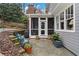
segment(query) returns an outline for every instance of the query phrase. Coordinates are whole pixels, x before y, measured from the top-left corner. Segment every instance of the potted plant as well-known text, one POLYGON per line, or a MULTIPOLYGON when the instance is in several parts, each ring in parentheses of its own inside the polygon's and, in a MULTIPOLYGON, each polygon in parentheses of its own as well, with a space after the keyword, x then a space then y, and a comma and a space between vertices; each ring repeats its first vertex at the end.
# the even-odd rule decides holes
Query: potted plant
POLYGON ((55 47, 60 48, 63 46, 62 41, 61 42, 60 37, 58 33, 55 33, 51 36, 53 37, 52 41, 53 39, 53 43, 55 47))
POLYGON ((28 43, 27 42, 24 46, 25 52, 27 52, 29 54, 33 53, 32 52, 32 45, 28 43))

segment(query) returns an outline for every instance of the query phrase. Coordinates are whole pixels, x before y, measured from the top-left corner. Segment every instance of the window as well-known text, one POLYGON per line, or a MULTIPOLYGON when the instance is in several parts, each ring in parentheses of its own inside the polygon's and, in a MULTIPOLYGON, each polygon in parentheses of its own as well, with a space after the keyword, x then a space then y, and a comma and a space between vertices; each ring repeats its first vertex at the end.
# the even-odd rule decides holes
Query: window
POLYGON ((31 35, 38 35, 38 18, 31 18, 31 35))
POLYGON ((56 29, 59 30, 59 16, 57 16, 56 19, 56 29))
POLYGON ((69 30, 73 30, 73 5, 69 7, 66 11, 66 29, 69 30))
POLYGON ((45 22, 41 22, 41 29, 45 29, 45 22))
POLYGON ((73 31, 75 27, 73 26, 75 25, 74 22, 74 10, 73 6, 75 5, 71 5, 70 7, 65 10, 63 10, 65 11, 56 16, 56 30, 60 30, 69 31, 73 31))
POLYGON ((71 17, 73 17, 73 4, 71 7, 71 17))
POLYGON ((38 29, 38 18, 31 18, 31 28, 34 29, 38 29))
POLYGON ((48 35, 50 35, 54 33, 54 18, 50 18, 52 17, 48 18, 48 35))
POLYGON ((31 30, 31 35, 38 35, 38 30, 31 30))
POLYGON ((64 13, 63 11, 60 15, 60 29, 63 30, 64 30, 64 13))

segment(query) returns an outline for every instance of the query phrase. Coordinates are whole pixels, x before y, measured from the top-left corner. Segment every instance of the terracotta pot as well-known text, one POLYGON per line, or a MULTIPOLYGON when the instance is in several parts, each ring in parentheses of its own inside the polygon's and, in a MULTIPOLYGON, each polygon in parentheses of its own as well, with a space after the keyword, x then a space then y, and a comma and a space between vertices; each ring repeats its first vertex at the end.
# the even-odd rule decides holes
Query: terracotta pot
POLYGON ((25 51, 29 54, 33 53, 32 52, 32 47, 30 48, 25 48, 25 51))

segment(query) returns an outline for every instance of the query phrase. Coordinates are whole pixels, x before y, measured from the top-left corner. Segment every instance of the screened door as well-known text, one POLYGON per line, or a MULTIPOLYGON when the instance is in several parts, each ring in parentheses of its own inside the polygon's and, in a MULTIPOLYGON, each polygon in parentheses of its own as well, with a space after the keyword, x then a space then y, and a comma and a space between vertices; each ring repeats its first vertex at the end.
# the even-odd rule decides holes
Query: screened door
POLYGON ((45 37, 47 36, 47 23, 46 18, 42 18, 41 17, 40 22, 39 26, 40 24, 39 29, 39 36, 44 38, 45 37))

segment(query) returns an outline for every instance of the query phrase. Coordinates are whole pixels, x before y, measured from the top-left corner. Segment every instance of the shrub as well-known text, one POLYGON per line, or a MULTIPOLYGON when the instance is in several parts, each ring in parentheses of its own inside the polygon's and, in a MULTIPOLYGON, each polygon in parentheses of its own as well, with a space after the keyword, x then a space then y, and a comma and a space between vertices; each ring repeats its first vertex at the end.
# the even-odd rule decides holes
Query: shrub
POLYGON ((60 37, 58 33, 54 33, 53 36, 52 34, 53 40, 60 40, 60 37))
POLYGON ((31 44, 27 43, 24 45, 24 48, 31 48, 33 46, 31 44))

